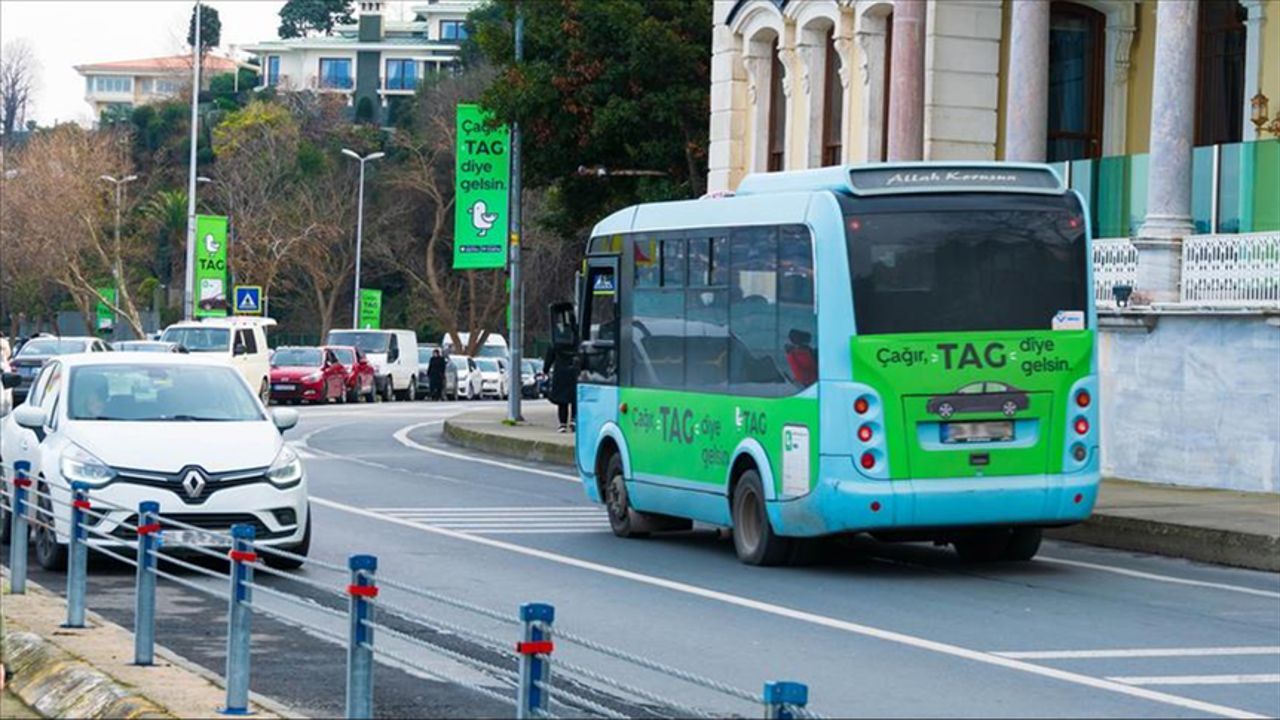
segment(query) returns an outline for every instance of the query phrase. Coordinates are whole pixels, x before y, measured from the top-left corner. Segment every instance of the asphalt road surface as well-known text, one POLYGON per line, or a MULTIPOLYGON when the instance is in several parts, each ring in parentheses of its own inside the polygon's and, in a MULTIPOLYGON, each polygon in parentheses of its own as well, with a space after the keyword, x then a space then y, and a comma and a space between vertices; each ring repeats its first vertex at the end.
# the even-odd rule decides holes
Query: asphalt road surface
MULTIPOLYGON (((827 544, 814 564, 797 568, 754 568, 737 563, 730 540, 710 528, 641 540, 613 538, 602 507, 589 505, 577 480, 562 468, 496 458, 446 445, 439 436, 442 419, 479 404, 392 404, 303 408, 303 423, 288 436, 308 467, 314 521, 312 558, 343 567, 350 554, 375 554, 380 577, 515 617, 520 603, 538 601, 556 606, 556 628, 754 693, 768 680, 797 680, 810 685, 810 708, 831 716, 1098 717, 1247 717, 1280 715, 1280 576, 1049 541, 1031 563, 969 564, 947 548, 856 539, 827 544)), ((379 659, 374 700, 378 716, 490 716, 512 712, 478 691, 512 692, 500 677, 512 661, 482 648, 469 633, 515 643, 519 627, 383 584, 378 613, 393 629, 444 648, 431 652, 388 632, 375 641, 397 657, 379 659), (406 618, 414 613, 460 630, 425 633, 406 618)), ((302 605, 259 591, 254 603, 284 613, 291 624, 255 615, 252 689, 310 715, 341 714, 345 661, 345 597, 311 585, 345 589, 345 575, 312 565, 296 573, 308 585, 258 573, 259 585, 304 596, 302 605)), ((662 703, 586 681, 563 687, 587 700, 559 711, 579 715, 595 704, 629 715, 687 714, 689 707, 718 715, 759 716, 760 706, 566 643, 557 643, 555 656, 651 692, 662 703)), ((209 597, 161 580, 158 642, 221 674, 225 650, 225 582, 179 568, 176 573, 214 592, 209 597)), ((90 608, 131 627, 133 569, 101 559, 91 564, 90 608)), ((34 580, 61 591, 63 578, 33 571, 34 580)))

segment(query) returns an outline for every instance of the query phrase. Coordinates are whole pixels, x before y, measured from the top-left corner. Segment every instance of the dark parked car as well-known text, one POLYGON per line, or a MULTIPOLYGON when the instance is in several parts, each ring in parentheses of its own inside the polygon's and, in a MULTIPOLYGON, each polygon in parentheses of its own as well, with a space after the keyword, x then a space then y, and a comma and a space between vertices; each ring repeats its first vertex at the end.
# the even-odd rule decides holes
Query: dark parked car
MULTIPOLYGON (((418 345, 419 367, 417 385, 418 397, 429 398, 429 389, 428 368, 433 352, 439 347, 432 345, 418 345)), ((444 386, 442 390, 442 398, 448 400, 458 400, 458 381, 456 368, 451 357, 446 356, 446 367, 444 377, 444 386)))
POLYGON ((986 381, 971 383, 960 388, 952 393, 931 398, 926 405, 926 411, 947 419, 956 413, 985 412, 999 412, 1010 417, 1029 407, 1029 397, 1026 392, 1003 383, 986 381))
POLYGON ((43 335, 32 338, 23 344, 20 350, 11 362, 12 370, 22 378, 20 384, 13 388, 14 406, 24 402, 35 378, 46 361, 54 356, 87 352, 105 352, 110 350, 106 343, 95 337, 59 337, 43 335))

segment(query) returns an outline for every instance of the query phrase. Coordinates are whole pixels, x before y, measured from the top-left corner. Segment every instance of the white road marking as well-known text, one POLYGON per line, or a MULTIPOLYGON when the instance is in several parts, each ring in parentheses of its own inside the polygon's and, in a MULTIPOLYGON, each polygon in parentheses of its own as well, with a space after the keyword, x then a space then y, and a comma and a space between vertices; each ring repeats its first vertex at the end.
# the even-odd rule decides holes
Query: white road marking
POLYGON ((1036 561, 1052 563, 1096 570, 1165 583, 1210 588, 1276 599, 1280 599, 1280 592, 1214 582, 1195 580, 1151 573, 1113 566, 1046 556, 1037 556, 1036 561))
MULTIPOLYGON (((1040 555, 1034 561, 1053 563, 1124 575, 1158 582, 1216 589, 1270 598, 1280 599, 1280 592, 1271 591, 1222 583, 1195 580, 1139 571, 1121 567, 1040 555)), ((443 421, 434 421, 414 424, 397 430, 393 435, 394 439, 404 446, 421 452, 523 472, 574 482, 582 482, 579 476, 533 468, 515 464, 441 450, 420 444, 408 437, 411 432, 422 427, 437 424, 443 421)))
POLYGON ((1012 651, 991 653, 1002 657, 1021 659, 1083 659, 1128 658, 1189 657, 1271 655, 1280 655, 1280 646, 1242 646, 1236 647, 1111 649, 1093 650, 1041 651, 1012 651))
POLYGON ((595 532, 604 532, 610 529, 606 511, 598 506, 573 507, 562 506, 549 508, 491 508, 483 507, 461 508, 384 508, 377 511, 388 516, 430 526, 483 534, 541 534, 595 532))
POLYGON ((578 483, 582 481, 578 476, 544 470, 521 465, 482 458, 441 450, 420 444, 408 437, 411 432, 417 429, 440 422, 431 423, 420 423, 404 427, 394 433, 393 438, 398 442, 408 448, 434 455, 472 462, 480 463, 501 468, 529 473, 547 477, 578 483))
POLYGON ((1236 675, 1166 676, 1119 676, 1106 678, 1109 680, 1129 685, 1138 686, 1165 685, 1227 685, 1250 684, 1269 684, 1280 683, 1280 674, 1234 674, 1236 675))
POLYGON ((798 621, 933 652, 1163 704, 1230 718, 1262 718, 1266 716, 1239 709, 1040 665, 946 643, 821 615, 664 578, 635 572, 500 540, 402 520, 350 505, 312 496, 312 502, 325 507, 426 532, 611 576, 798 621))

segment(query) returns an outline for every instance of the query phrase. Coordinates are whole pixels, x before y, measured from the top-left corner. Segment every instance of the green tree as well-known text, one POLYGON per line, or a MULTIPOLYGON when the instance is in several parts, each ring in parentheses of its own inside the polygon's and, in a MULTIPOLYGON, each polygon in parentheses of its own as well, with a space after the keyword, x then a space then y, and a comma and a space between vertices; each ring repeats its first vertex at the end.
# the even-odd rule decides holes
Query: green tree
MULTIPOLYGON (((201 54, 207 53, 209 49, 218 46, 220 42, 221 24, 219 14, 216 8, 206 4, 201 6, 200 10, 201 54)), ((194 6, 189 22, 187 41, 188 46, 194 46, 195 42, 196 12, 194 6)))
POLYGON ((351 0, 288 0, 280 11, 281 24, 278 29, 278 34, 281 39, 290 38, 305 37, 313 33, 330 35, 335 24, 348 24, 354 22, 351 0))
POLYGON ((528 184, 551 188, 548 223, 563 232, 577 231, 613 209, 636 202, 701 195, 704 190, 709 127, 711 4, 701 0, 545 0, 522 3, 525 16, 525 62, 516 66, 513 57, 514 0, 496 0, 469 17, 479 54, 498 69, 498 75, 481 99, 502 122, 521 121, 525 140, 525 176, 528 184), (581 165, 638 174, 581 176, 581 165))

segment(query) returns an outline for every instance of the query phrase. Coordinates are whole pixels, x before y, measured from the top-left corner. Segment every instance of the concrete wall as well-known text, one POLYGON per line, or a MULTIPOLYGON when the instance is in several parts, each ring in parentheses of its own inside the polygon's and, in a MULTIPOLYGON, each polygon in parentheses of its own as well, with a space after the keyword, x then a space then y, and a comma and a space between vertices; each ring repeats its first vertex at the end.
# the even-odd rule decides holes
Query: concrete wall
POLYGON ((1164 315, 1150 333, 1140 329, 1110 330, 1104 327, 1100 335, 1102 466, 1105 475, 1143 481, 1255 491, 1280 492, 1280 323, 1278 318, 1164 315))

